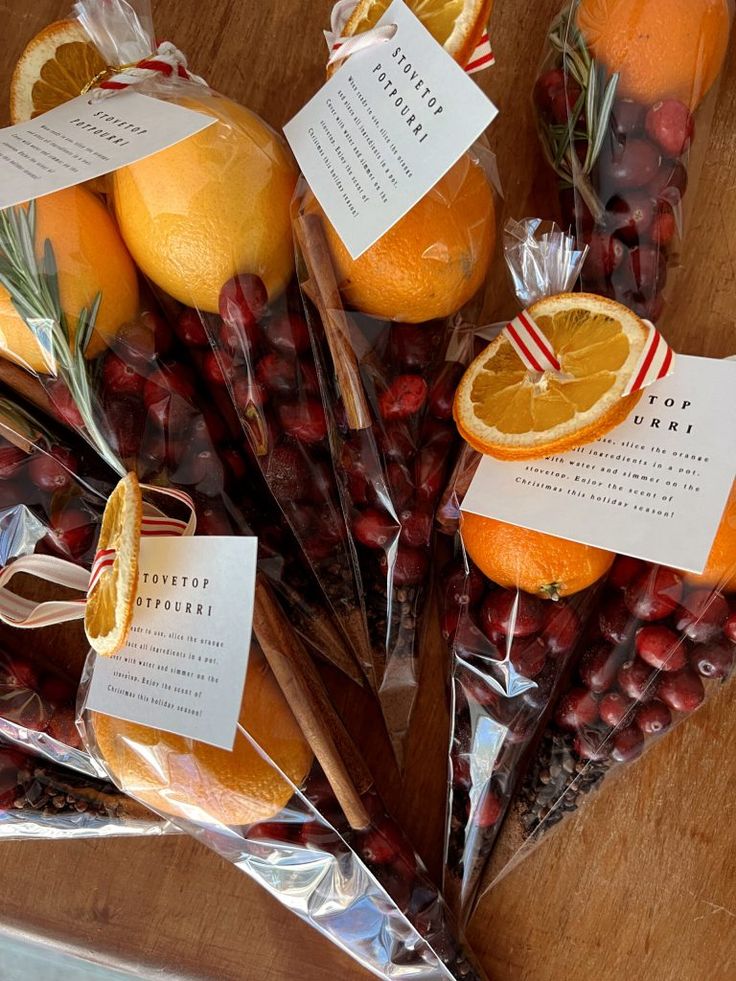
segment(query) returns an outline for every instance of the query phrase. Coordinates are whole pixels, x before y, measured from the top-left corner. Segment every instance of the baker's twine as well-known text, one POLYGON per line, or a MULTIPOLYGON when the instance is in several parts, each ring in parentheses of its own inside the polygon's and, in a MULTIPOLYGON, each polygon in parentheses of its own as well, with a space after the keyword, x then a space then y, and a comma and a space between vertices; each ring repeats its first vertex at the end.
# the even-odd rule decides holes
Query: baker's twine
POLYGON ((91 101, 100 101, 115 93, 140 84, 158 75, 169 77, 176 76, 203 86, 208 85, 204 79, 188 70, 186 56, 170 41, 163 41, 157 47, 156 51, 142 60, 128 65, 112 66, 103 70, 86 84, 81 94, 90 93, 91 101))

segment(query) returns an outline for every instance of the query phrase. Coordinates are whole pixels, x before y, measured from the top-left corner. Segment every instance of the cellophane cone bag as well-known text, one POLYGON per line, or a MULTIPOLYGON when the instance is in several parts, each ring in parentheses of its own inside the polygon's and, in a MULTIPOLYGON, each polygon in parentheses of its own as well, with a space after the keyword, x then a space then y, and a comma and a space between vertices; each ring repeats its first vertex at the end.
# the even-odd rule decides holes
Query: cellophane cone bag
POLYGON ((407 214, 357 260, 353 260, 303 177, 298 186, 292 210, 299 276, 321 390, 329 415, 329 450, 336 480, 335 488, 354 551, 368 632, 370 672, 399 765, 403 765, 404 745, 417 693, 419 672, 419 628, 427 594, 435 510, 459 445, 452 419, 452 397, 472 345, 472 332, 462 324, 477 321, 485 279, 495 250, 497 181, 495 160, 486 146, 477 142, 407 214))
MULTIPOLYGON (((0 376, 83 435, 118 475, 133 470, 144 483, 181 489, 193 497, 200 534, 257 533, 260 541, 261 567, 289 609, 297 629, 316 651, 359 681, 362 676, 322 591, 253 458, 230 402, 212 398, 208 386, 215 355, 203 362, 190 331, 199 317, 183 304, 199 302, 203 317, 216 318, 220 287, 238 266, 253 261, 280 296, 293 266, 288 209, 295 175, 283 142, 254 115, 194 80, 154 72, 139 86, 142 93, 215 116, 218 122, 193 137, 89 184, 73 186, 0 213, 0 249, 2 286, 0 376), (253 202, 242 189, 254 186, 248 169, 263 165, 262 183, 284 196, 282 228, 267 202, 253 202), (247 222, 259 223, 268 242, 257 244, 247 222), (239 255, 237 249, 256 249, 255 256, 239 255), (262 260, 271 270, 271 280, 259 264, 262 260), (223 152, 231 164, 221 170, 223 152)), ((91 37, 87 48, 104 65, 125 65, 151 54, 150 12, 143 3, 139 12, 126 3, 99 4, 92 2, 74 8, 91 37)))
POLYGON ((124 795, 108 781, 69 769, 44 757, 34 755, 29 748, 0 739, 0 840, 59 839, 161 834, 172 827, 167 822, 161 821, 146 808, 124 795))
MULTIPOLYGON (((581 562, 589 571, 578 578, 568 591, 559 584, 543 585, 533 565, 524 561, 532 546, 525 539, 524 530, 459 513, 463 500, 482 456, 465 444, 439 507, 438 526, 446 534, 454 535, 455 558, 438 574, 442 629, 450 649, 451 732, 445 862, 445 890, 459 918, 465 923, 472 913, 487 861, 530 749, 564 677, 572 651, 600 587, 598 581, 613 560, 614 555, 571 543, 571 563, 581 562), (500 529, 499 537, 486 536, 486 523, 500 529)), ((549 295, 568 292, 577 280, 586 252, 578 250, 572 237, 538 220, 508 221, 503 236, 504 254, 514 291, 523 308, 549 295)), ((483 332, 489 338, 502 325, 483 332)))
POLYGON ((695 711, 733 677, 736 652, 736 486, 727 504, 704 574, 697 575, 623 556, 617 557, 589 615, 584 631, 575 646, 565 682, 497 841, 487 880, 488 885, 500 880, 556 828, 575 814, 592 794, 603 789, 609 779, 627 770, 641 755, 695 711))
POLYGON ((663 314, 680 258, 690 201, 704 161, 720 72, 729 46, 734 10, 733 0, 642 0, 571 0, 551 23, 544 57, 533 94, 539 134, 546 159, 558 177, 563 224, 574 229, 580 243, 590 246, 581 281, 583 289, 615 299, 656 324, 663 314))
MULTIPOLYGON (((122 792, 193 835, 262 884, 272 894, 380 978, 482 978, 470 960, 443 901, 402 832, 386 814, 373 789, 373 781, 336 716, 292 620, 306 593, 302 559, 275 509, 260 466, 250 466, 236 444, 243 443, 240 419, 218 436, 223 419, 201 402, 200 364, 181 328, 181 303, 210 316, 217 315, 222 287, 248 265, 276 298, 287 288, 293 264, 289 209, 294 174, 281 141, 250 114, 189 77, 178 55, 178 70, 133 75, 146 96, 215 115, 216 149, 192 138, 195 151, 186 159, 188 140, 108 176, 105 202, 91 188, 78 186, 33 202, 4 212, 0 229, 3 285, 11 296, 11 333, 4 329, 6 359, 13 362, 4 374, 20 386, 31 373, 42 383, 29 393, 78 428, 115 473, 138 473, 147 503, 152 487, 188 495, 200 535, 258 533, 261 550, 255 584, 254 626, 238 728, 232 752, 86 709, 86 696, 96 654, 90 654, 78 699, 77 725, 85 747, 122 792), (264 213, 252 201, 239 218, 236 203, 253 189, 241 167, 226 168, 242 154, 263 154, 269 161, 264 177, 287 189, 283 229, 266 203, 264 213), (74 231, 73 262, 81 262, 82 291, 65 290, 64 232, 74 231), (233 258, 233 229, 217 238, 229 219, 234 220, 240 245, 257 253, 233 258), (186 181, 213 194, 230 182, 225 199, 203 204, 186 181), (248 226, 255 213, 265 230, 261 238, 248 226), (150 305, 149 287, 168 316, 162 316, 150 305), (58 208, 56 233, 47 215, 58 208), (174 203, 167 195, 173 189, 182 196, 174 203), (172 311, 179 331, 169 328, 172 311)), ((88 1, 75 8, 106 66, 150 60, 156 50, 148 4, 88 1)), ((114 493, 137 486, 127 475, 114 493)), ((227 418, 228 400, 218 408, 227 418)))

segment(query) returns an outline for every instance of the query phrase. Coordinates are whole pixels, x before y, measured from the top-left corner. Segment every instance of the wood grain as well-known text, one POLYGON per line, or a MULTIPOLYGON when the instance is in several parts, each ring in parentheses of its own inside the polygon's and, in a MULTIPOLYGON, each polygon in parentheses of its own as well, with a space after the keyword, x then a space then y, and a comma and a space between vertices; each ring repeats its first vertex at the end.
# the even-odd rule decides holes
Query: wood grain
MULTIPOLYGON (((658 746, 483 899, 471 927, 471 940, 495 981, 615 981, 644 978, 654 981, 731 981, 736 975, 736 738, 730 688, 658 746)), ((4 925, 9 929, 60 939, 89 956, 142 964, 141 975, 230 981, 316 981, 368 977, 346 957, 287 912, 245 876, 187 837, 165 839, 77 843, 32 842, 3 845, 0 884, 4 925)), ((321 29, 328 24, 329 0, 158 0, 155 11, 158 36, 173 39, 189 56, 190 66, 223 93, 244 102, 278 128, 319 85, 325 60, 321 29)), ((665 330, 679 350, 718 356, 736 352, 735 320, 736 228, 736 51, 732 44, 697 193, 690 192, 690 222, 665 330)), ((395 775, 377 715, 359 692, 327 674, 337 702, 374 763, 378 785, 396 816, 403 820, 434 874, 440 873, 447 718, 444 700, 445 663, 435 624, 430 623, 424 648, 425 672, 409 748, 409 768, 403 788, 395 775)), ((530 91, 546 28, 561 0, 496 0, 491 31, 499 64, 482 81, 503 112, 490 133, 505 188, 505 216, 551 215, 551 182, 541 167, 530 114, 530 91)), ((26 40, 49 20, 67 14, 68 0, 0 0, 5 28, 0 97, 5 104, 10 71, 26 40)), ((514 311, 502 264, 498 261, 490 283, 486 309, 489 321, 514 311)))

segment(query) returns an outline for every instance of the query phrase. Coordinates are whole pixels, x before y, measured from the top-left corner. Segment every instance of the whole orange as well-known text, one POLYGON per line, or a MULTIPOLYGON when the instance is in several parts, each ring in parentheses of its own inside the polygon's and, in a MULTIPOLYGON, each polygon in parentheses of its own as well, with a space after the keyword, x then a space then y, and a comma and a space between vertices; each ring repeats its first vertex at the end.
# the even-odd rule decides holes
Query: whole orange
MULTIPOLYGON (((36 199, 35 251, 37 259, 41 259, 46 239, 52 245, 56 262, 61 305, 73 337, 79 315, 84 307, 89 309, 99 292, 101 298, 95 332, 87 349, 87 356, 93 358, 100 354, 120 327, 137 313, 139 296, 136 270, 113 219, 100 199, 84 187, 76 186, 36 199)), ((18 312, 4 286, 0 286, 0 354, 35 372, 44 373, 50 370, 32 330, 18 312)))
MULTIPOLYGON (((243 732, 238 731, 232 752, 176 735, 93 712, 91 722, 97 745, 113 778, 125 792, 159 812, 179 819, 192 819, 200 823, 234 825, 249 824, 270 818, 279 812, 292 796, 292 785, 265 759, 243 732)), ((263 657, 251 650, 239 724, 295 785, 302 784, 312 764, 312 754, 263 657)))
POLYGON ((649 105, 667 98, 678 99, 694 109, 713 85, 722 67, 727 49, 733 8, 731 0, 581 0, 578 10, 578 23, 595 57, 611 72, 620 72, 618 95, 649 105))
POLYGON ((463 542, 470 558, 489 579, 506 588, 517 588, 543 598, 552 599, 576 593, 593 584, 607 572, 616 557, 614 553, 470 513, 462 512, 461 533, 463 542))
POLYGON ((717 587, 724 592, 736 592, 736 482, 732 490, 713 543, 705 569, 702 574, 685 573, 685 578, 689 583, 713 588, 717 587))
POLYGON ((479 289, 485 280, 495 244, 495 214, 492 190, 482 167, 466 153, 448 172, 407 214, 356 260, 352 259, 342 241, 314 198, 310 196, 305 211, 321 214, 340 290, 346 304, 364 313, 385 319, 413 323, 420 323, 447 316, 459 310, 479 289))

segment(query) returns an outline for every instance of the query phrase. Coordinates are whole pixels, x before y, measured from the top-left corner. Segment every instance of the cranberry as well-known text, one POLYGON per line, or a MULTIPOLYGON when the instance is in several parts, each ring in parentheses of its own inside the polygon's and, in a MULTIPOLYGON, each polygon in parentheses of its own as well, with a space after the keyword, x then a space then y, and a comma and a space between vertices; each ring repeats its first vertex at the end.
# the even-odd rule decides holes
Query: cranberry
POLYGON ((394 508, 399 511, 409 506, 410 500, 414 495, 414 486, 409 471, 405 465, 397 461, 390 461, 387 467, 386 475, 394 508))
POLYGON ((353 521, 353 532, 357 540, 367 547, 377 549, 386 549, 395 539, 398 532, 397 524, 393 517, 386 512, 371 508, 357 514, 353 521))
POLYGON ((70 486, 72 479, 72 472, 77 468, 77 461, 72 451, 60 446, 55 446, 46 454, 37 449, 30 458, 28 466, 28 474, 32 482, 42 490, 51 493, 62 490, 70 486))
POLYGON ((380 447, 386 459, 391 460, 403 461, 412 458, 416 450, 415 442, 406 424, 402 422, 388 425, 376 433, 380 447))
POLYGON ((607 643, 598 643, 586 651, 581 660, 579 668, 580 677, 584 685, 591 691, 598 694, 605 692, 612 687, 615 682, 621 659, 620 654, 607 643))
POLYGON ((573 743, 573 747, 576 753, 581 759, 596 762, 602 762, 608 759, 608 748, 600 733, 581 731, 575 737, 573 743))
POLYGON ((668 616, 676 610, 681 598, 683 589, 681 576, 670 568, 656 566, 638 574, 625 589, 625 602, 630 612, 640 619, 650 621, 662 619, 668 616))
POLYGON ((157 354, 154 330, 142 322, 134 321, 123 326, 111 340, 111 345, 114 352, 124 364, 136 369, 143 375, 149 372, 156 358, 157 354))
MULTIPOLYGON (((153 347, 153 358, 160 358, 168 354, 172 349, 174 340, 172 331, 167 321, 159 314, 153 311, 147 310, 140 315, 140 321, 144 328, 148 330, 153 347)), ((120 355, 127 361, 124 355, 120 355)))
POLYGON ((614 105, 611 118, 611 124, 616 135, 620 139, 638 135, 643 131, 645 111, 641 104, 630 100, 619 100, 614 105))
POLYGON ((651 283, 645 291, 634 291, 625 289, 615 293, 618 300, 628 307, 641 318, 657 323, 663 314, 665 303, 662 293, 653 292, 651 283))
POLYGON ((544 113, 551 114, 552 103, 555 96, 560 90, 564 90, 566 79, 565 71, 561 68, 553 68, 542 74, 537 80, 534 87, 534 99, 537 106, 544 113))
POLYGON ((26 688, 36 691, 39 687, 39 679, 35 667, 28 661, 19 657, 2 653, 0 657, 0 683, 10 687, 26 688))
POLYGON ((661 249, 663 249, 670 245, 675 235, 677 228, 675 216, 670 205, 663 201, 658 207, 653 222, 651 232, 652 242, 661 249))
POLYGON ((729 677, 733 668, 736 651, 731 645, 724 642, 713 641, 693 649, 690 656, 690 664, 701 676, 707 679, 723 680, 729 677))
POLYGON ((594 232, 589 241, 589 250, 585 262, 585 271, 587 275, 591 275, 601 280, 606 279, 621 263, 626 251, 622 243, 604 232, 594 232))
POLYGON ((426 401, 428 392, 427 382, 419 375, 405 374, 397 377, 385 392, 379 395, 378 402, 381 415, 385 420, 394 420, 407 418, 419 412, 423 407, 426 401))
POLYGON ((405 546, 401 543, 392 564, 389 563, 388 557, 385 553, 381 556, 380 565, 384 575, 388 575, 390 568, 393 573, 393 583, 395 587, 413 586, 418 585, 425 579, 429 566, 429 557, 426 549, 418 549, 405 546))
POLYGON ((209 504, 197 509, 197 529, 199 534, 207 536, 228 536, 233 534, 233 525, 224 508, 209 504))
POLYGON ((50 717, 46 730, 49 736, 68 746, 78 749, 82 749, 82 741, 75 722, 76 712, 73 707, 56 709, 50 717))
POLYGON ((424 325, 402 324, 393 324, 390 329, 387 361, 392 369, 402 372, 426 372, 436 354, 437 346, 437 339, 436 332, 424 325))
POLYGON ((572 607, 562 602, 557 603, 547 604, 549 608, 542 636, 549 651, 555 655, 566 653, 572 649, 581 632, 581 619, 572 607))
POLYGON ((676 620, 676 629, 687 636, 691 640, 697 643, 705 643, 720 634, 729 612, 728 602, 720 593, 706 588, 694 590, 681 602, 681 609, 676 620))
POLYGON ((524 592, 500 589, 491 593, 486 599, 481 609, 481 622, 488 637, 495 642, 498 638, 507 636, 524 637, 534 635, 543 628, 547 611, 543 600, 524 592))
POLYGON ((688 184, 688 177, 687 170, 681 162, 674 162, 670 160, 663 160, 657 175, 648 185, 647 190, 654 200, 667 203, 673 208, 679 205, 686 192, 688 184))
POLYGON ((299 447, 285 443, 280 443, 275 446, 269 455, 265 468, 265 475, 270 488, 276 500, 282 503, 288 501, 299 501, 308 496, 310 489, 310 472, 308 463, 299 447))
POLYGON ((90 513, 80 505, 70 503, 53 513, 50 520, 52 541, 58 550, 64 553, 69 554, 75 559, 80 559, 87 551, 92 543, 95 527, 90 513))
POLYGON ((529 641, 515 640, 511 647, 510 654, 510 660, 517 672, 528 679, 534 679, 544 670, 547 660, 547 649, 541 638, 537 637, 529 641))
POLYGON ((5 480, 12 476, 20 464, 26 460, 27 454, 19 447, 9 444, 0 446, 0 479, 5 480))
POLYGON ((458 628, 460 617, 460 610, 457 608, 450 608, 442 612, 440 619, 440 628, 442 636, 446 641, 453 637, 458 628))
POLYGON ((646 563, 641 560, 628 556, 617 556, 612 566, 608 576, 608 583, 617 588, 623 588, 629 584, 638 574, 647 568, 646 563))
POLYGON ((644 739, 639 729, 634 726, 630 726, 614 734, 613 745, 611 752, 611 756, 614 761, 620 763, 630 762, 640 756, 644 748, 644 739))
POLYGON ((263 336, 260 326, 256 322, 243 323, 239 321, 223 321, 219 325, 217 334, 221 348, 234 356, 238 355, 248 357, 252 351, 257 350, 263 336))
POLYGON ((483 598, 486 586, 485 579, 475 566, 470 565, 467 572, 463 562, 449 564, 443 571, 442 578, 445 604, 450 606, 475 605, 483 598))
POLYGON ((214 385, 225 386, 232 377, 233 369, 233 360, 230 354, 225 351, 220 351, 208 350, 204 355, 202 365, 202 372, 207 382, 214 385))
POLYGON ((607 202, 607 223, 612 232, 620 239, 628 245, 635 245, 649 237, 654 215, 654 207, 651 197, 644 191, 617 194, 607 202))
POLYGON ((434 503, 444 487, 447 463, 451 445, 454 440, 452 432, 447 430, 442 437, 437 436, 418 453, 414 462, 414 480, 418 500, 427 503, 434 503))
POLYGON ((320 396, 321 390, 316 369, 313 364, 303 358, 298 364, 298 371, 297 376, 300 395, 320 396))
POLYGON ((680 101, 673 99, 668 99, 657 103, 648 110, 645 122, 645 127, 647 134, 661 149, 667 157, 679 157, 687 150, 694 135, 694 119, 688 108, 680 101))
POLYGON ((563 224, 574 229, 578 236, 588 241, 593 233, 595 222, 592 214, 580 195, 575 192, 573 188, 565 188, 560 193, 560 201, 563 218, 563 224))
POLYGON ((640 707, 636 712, 635 723, 644 736, 659 734, 667 730, 672 724, 672 717, 669 709, 662 701, 656 700, 640 707))
POLYGON ((601 605, 598 615, 599 628, 603 636, 613 644, 622 644, 627 640, 632 631, 634 623, 621 595, 611 595, 601 605))
POLYGON ((687 661, 686 650, 683 640, 671 629, 662 625, 651 625, 640 628, 637 633, 635 643, 637 653, 644 662, 654 668, 665 671, 677 671, 684 667, 687 661))
POLYGON ((386 818, 373 828, 365 832, 360 836, 359 851, 364 860, 371 864, 385 865, 390 863, 405 847, 402 835, 398 827, 386 818))
POLYGON ((434 418, 442 420, 451 420, 455 393, 458 384, 464 372, 464 367, 460 362, 446 361, 429 390, 428 401, 428 410, 434 418))
POLYGON ((485 791, 473 810, 472 817, 473 823, 476 827, 486 829, 492 827, 500 818, 503 807, 503 802, 495 792, 489 788, 485 791))
POLYGON ((462 692, 469 703, 477 704, 488 709, 498 710, 499 695, 491 685, 489 679, 481 673, 468 669, 460 676, 460 685, 462 692))
POLYGON ((192 425, 191 435, 192 439, 198 439, 203 440, 208 439, 215 445, 219 445, 227 441, 228 435, 226 426, 220 414, 213 409, 206 407, 202 409, 202 414, 195 419, 192 425))
POLYGON ((275 822, 261 822, 250 827, 245 838, 249 841, 260 841, 278 843, 293 841, 295 829, 293 825, 274 821, 275 822))
POLYGON ((246 325, 252 325, 264 315, 267 309, 268 301, 268 293, 262 280, 258 276, 251 274, 241 274, 232 278, 222 287, 219 298, 219 310, 221 318, 227 322, 246 325))
POLYGON ((572 76, 566 76, 564 88, 557 90, 552 97, 550 112, 553 121, 558 125, 574 125, 575 119, 575 110, 581 94, 581 88, 572 76))
POLYGON ((84 423, 71 393, 62 379, 52 379, 47 384, 46 388, 56 416, 69 427, 75 429, 83 429, 84 423))
POLYGON ((664 675, 660 681, 658 695, 667 706, 674 711, 688 713, 698 708, 705 698, 705 693, 702 681, 698 675, 689 668, 685 668, 681 671, 664 675))
POLYGON ((725 622, 723 628, 724 634, 730 642, 736 644, 736 611, 735 611, 729 615, 729 616, 725 622))
POLYGON ((598 702, 592 694, 584 688, 572 688, 559 702, 555 715, 555 721, 560 728, 571 731, 592 725, 598 720, 599 716, 598 702))
POLYGON ((141 450, 142 437, 145 419, 145 408, 139 400, 131 397, 117 398, 106 407, 106 420, 113 437, 113 442, 119 457, 124 460, 128 460, 137 458, 141 450))
POLYGON ((266 330, 266 339, 278 353, 286 357, 296 357, 305 353, 310 349, 310 337, 308 325, 303 317, 297 314, 288 312, 282 312, 271 320, 266 330))
POLYGON ((302 443, 312 444, 321 441, 327 434, 327 421, 322 404, 315 400, 309 400, 299 403, 284 404, 278 408, 278 419, 284 433, 302 443))
POLYGON ((630 269, 633 274, 637 289, 648 297, 664 287, 667 272, 666 257, 659 248, 648 245, 641 245, 629 251, 630 269))
POLYGON ((433 520, 432 512, 419 510, 407 510, 402 512, 400 516, 401 528, 400 539, 404 544, 414 547, 426 547, 430 544, 433 520))
POLYGON ((296 393, 297 383, 297 372, 295 363, 277 354, 266 354, 256 365, 256 377, 258 381, 267 390, 275 395, 282 396, 291 396, 296 393))
POLYGON ((601 699, 599 706, 600 718, 606 724, 612 727, 617 727, 621 725, 634 705, 636 704, 634 699, 625 696, 617 692, 610 692, 601 699))
POLYGON ((208 347, 210 342, 203 315, 193 309, 184 309, 175 322, 175 332, 181 343, 188 347, 208 347))
POLYGON ((465 755, 454 755, 452 759, 453 786, 462 790, 468 791, 471 787, 472 783, 469 758, 465 755))
POLYGON ((638 658, 625 663, 619 670, 617 677, 617 682, 620 689, 627 696, 640 702, 650 701, 657 694, 658 686, 657 673, 638 658))
POLYGON ((608 186, 615 192, 624 189, 645 187, 655 176, 660 164, 660 155, 657 148, 644 139, 631 139, 622 144, 610 145, 601 155, 601 166, 604 171, 608 186))
POLYGON ((194 379, 189 369, 183 365, 178 364, 165 364, 155 370, 145 382, 143 396, 146 407, 150 409, 155 404, 169 400, 171 393, 178 395, 185 401, 190 402, 194 399, 195 393, 194 379))

